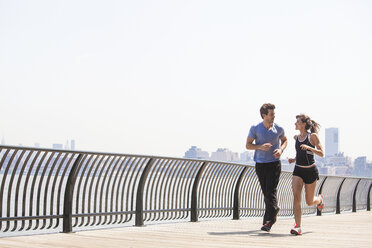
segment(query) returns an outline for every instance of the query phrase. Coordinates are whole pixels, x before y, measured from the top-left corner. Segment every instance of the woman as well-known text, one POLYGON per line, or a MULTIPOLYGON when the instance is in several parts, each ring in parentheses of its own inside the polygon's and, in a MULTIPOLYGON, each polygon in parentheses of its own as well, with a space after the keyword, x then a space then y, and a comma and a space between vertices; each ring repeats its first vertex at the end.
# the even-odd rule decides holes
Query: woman
POLYGON ((317 197, 314 197, 316 187, 316 183, 319 178, 318 170, 315 164, 314 155, 315 154, 322 157, 325 155, 317 133, 319 129, 320 125, 311 119, 306 115, 302 114, 296 116, 297 121, 295 122, 296 130, 300 130, 300 134, 295 136, 296 144, 295 143, 296 153, 296 158, 290 159, 287 161, 290 163, 296 162, 293 173, 292 182, 292 187, 294 199, 294 210, 295 226, 291 229, 290 233, 296 235, 302 235, 301 228, 301 202, 302 188, 305 187, 306 203, 310 206, 317 205, 318 209, 321 211, 324 207, 322 194, 317 197))

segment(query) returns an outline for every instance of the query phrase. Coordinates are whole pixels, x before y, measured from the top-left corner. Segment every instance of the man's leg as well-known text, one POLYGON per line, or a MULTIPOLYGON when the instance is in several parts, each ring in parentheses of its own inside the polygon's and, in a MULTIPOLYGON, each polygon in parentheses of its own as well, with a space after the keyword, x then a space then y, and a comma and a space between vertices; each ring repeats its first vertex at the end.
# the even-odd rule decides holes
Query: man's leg
POLYGON ((272 163, 269 167, 268 172, 267 170, 266 185, 266 191, 265 200, 267 207, 268 216, 267 217, 269 221, 276 221, 276 216, 279 210, 277 196, 277 188, 279 181, 281 170, 281 164, 279 160, 278 162, 272 163))
POLYGON ((266 186, 267 185, 266 180, 267 182, 266 175, 266 167, 264 164, 256 163, 255 168, 256 173, 261 187, 262 192, 264 196, 265 202, 265 209, 266 207, 265 213, 263 219, 263 224, 265 224, 267 220, 268 222, 267 215, 268 217, 267 208, 266 197, 267 193, 266 186))

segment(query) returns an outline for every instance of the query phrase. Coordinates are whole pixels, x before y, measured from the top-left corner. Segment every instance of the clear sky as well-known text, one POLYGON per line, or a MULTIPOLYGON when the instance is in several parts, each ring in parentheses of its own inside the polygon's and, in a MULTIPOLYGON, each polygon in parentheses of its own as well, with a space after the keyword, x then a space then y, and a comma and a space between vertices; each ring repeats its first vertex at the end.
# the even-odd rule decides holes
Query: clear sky
POLYGON ((182 157, 191 144, 210 152, 226 147, 236 152, 244 152, 249 127, 260 122, 259 108, 265 101, 276 104, 276 122, 284 127, 290 141, 284 157, 294 155, 295 116, 300 113, 307 114, 322 125, 320 136, 324 142, 324 127, 338 127, 340 134, 340 150, 350 157, 365 156, 372 160, 371 102, 372 82, 372 1, 340 1, 261 1, 173 0, 139 1, 48 0, 18 1, 0 0, 0 137, 4 136, 6 144, 32 146, 36 142, 48 148, 54 143, 65 143, 67 139, 75 139, 78 150, 86 150, 182 157))

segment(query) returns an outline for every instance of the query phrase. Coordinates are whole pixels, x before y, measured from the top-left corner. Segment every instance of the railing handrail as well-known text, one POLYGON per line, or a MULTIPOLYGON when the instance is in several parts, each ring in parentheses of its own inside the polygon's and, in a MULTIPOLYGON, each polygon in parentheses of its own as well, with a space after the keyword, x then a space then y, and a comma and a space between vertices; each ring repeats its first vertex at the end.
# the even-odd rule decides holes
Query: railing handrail
MULTIPOLYGON (((255 167, 251 164, 246 164, 240 161, 222 161, 202 159, 186 158, 166 156, 153 155, 135 154, 122 153, 104 152, 95 151, 81 150, 72 150, 62 149, 35 147, 22 146, 0 145, 0 148, 18 149, 22 149, 38 151, 58 152, 67 153, 83 154, 106 155, 116 156, 137 157, 149 158, 166 159, 174 160, 189 161, 199 161, 213 163, 217 162, 221 164, 235 165, 239 166, 248 167, 255 167)), ((368 177, 346 176, 348 175, 342 176, 336 175, 318 174, 322 176, 327 176, 336 178, 359 179, 372 179, 372 177, 368 177)), ((292 173, 289 171, 283 171, 285 172, 292 173)))

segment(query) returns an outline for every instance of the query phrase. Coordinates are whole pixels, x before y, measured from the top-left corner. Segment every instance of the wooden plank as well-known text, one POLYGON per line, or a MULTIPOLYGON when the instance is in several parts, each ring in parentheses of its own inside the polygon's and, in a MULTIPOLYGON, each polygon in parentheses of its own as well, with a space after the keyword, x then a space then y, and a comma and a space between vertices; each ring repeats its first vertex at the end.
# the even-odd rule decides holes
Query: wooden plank
POLYGON ((148 225, 144 227, 131 227, 88 231, 66 234, 61 233, 40 235, 0 238, 0 248, 17 248, 72 247, 81 248, 108 247, 112 248, 119 247, 284 247, 299 247, 304 248, 309 247, 372 247, 372 212, 361 211, 356 213, 343 213, 339 215, 331 215, 304 217, 302 223, 303 236, 294 236, 288 233, 293 224, 293 218, 279 218, 269 234, 259 230, 261 223, 261 218, 254 218, 239 220, 211 220, 207 221, 148 225))

